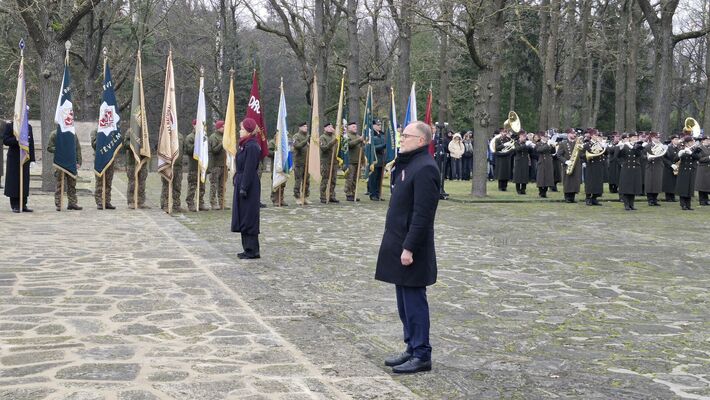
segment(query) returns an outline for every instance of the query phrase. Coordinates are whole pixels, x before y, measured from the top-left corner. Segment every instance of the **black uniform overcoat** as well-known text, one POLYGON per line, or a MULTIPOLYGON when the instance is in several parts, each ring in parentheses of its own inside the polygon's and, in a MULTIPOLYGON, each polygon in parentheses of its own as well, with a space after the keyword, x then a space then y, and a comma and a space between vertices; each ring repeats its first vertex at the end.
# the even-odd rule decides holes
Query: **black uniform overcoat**
POLYGON ((645 150, 640 143, 632 144, 633 147, 625 146, 621 147, 617 153, 617 157, 621 165, 619 180, 619 193, 631 195, 643 195, 643 172, 641 164, 641 160, 644 155, 645 150))
POLYGON ((583 150, 586 161, 585 180, 585 193, 590 194, 601 195, 603 192, 603 188, 606 165, 606 159, 603 152, 601 155, 593 157, 586 157, 587 153, 591 150, 593 144, 591 141, 584 144, 583 150))
MULTIPOLYGON (((19 182, 20 178, 20 151, 19 144, 13 133, 13 123, 7 123, 2 134, 3 145, 8 146, 4 193, 6 197, 19 198, 20 194, 19 182)), ((29 192, 30 162, 35 161, 34 144, 33 135, 31 126, 29 126, 29 153, 30 159, 23 166, 23 196, 28 196, 29 192)))
POLYGON ((560 164, 562 179, 564 193, 579 193, 582 179, 582 161, 584 154, 579 154, 576 160, 572 174, 568 175, 566 172, 567 166, 564 162, 571 160, 571 159, 575 145, 574 141, 565 140, 559 144, 557 154, 561 164, 560 164))
POLYGON ((676 182, 676 186, 675 193, 681 197, 693 197, 695 189, 695 178, 697 170, 698 161, 701 157, 702 149, 695 147, 690 154, 685 153, 682 155, 676 155, 676 161, 680 160, 680 164, 676 182))
POLYGON ((701 151, 697 169, 696 174, 695 190, 705 192, 710 192, 710 147, 700 146, 701 151))
POLYGON ((555 148, 549 144, 539 142, 534 149, 538 157, 537 162, 537 167, 536 182, 538 187, 550 187, 555 185, 554 172, 554 166, 553 153, 555 152, 555 148))
POLYGON ((258 173, 261 149, 254 135, 240 145, 236 157, 236 172, 234 178, 234 190, 231 229, 232 232, 239 232, 250 235, 259 235, 260 203, 260 195, 261 191, 258 173), (247 192, 246 198, 242 198, 240 194, 241 189, 247 192))
POLYGON ((652 151, 653 144, 651 144, 646 147, 646 153, 647 161, 644 167, 644 189, 646 193, 657 194, 662 192, 664 167, 663 157, 650 158, 652 157, 651 149, 652 151))
POLYGON ((530 156, 533 150, 531 147, 516 140, 514 150, 514 157, 513 180, 515 184, 527 184, 530 179, 530 172, 531 158, 530 156))
POLYGON ((512 159, 513 151, 505 153, 501 152, 504 147, 504 143, 514 139, 508 138, 503 139, 501 138, 496 138, 494 142, 495 148, 495 154, 494 152, 495 162, 494 175, 497 180, 510 180, 512 173, 512 159))

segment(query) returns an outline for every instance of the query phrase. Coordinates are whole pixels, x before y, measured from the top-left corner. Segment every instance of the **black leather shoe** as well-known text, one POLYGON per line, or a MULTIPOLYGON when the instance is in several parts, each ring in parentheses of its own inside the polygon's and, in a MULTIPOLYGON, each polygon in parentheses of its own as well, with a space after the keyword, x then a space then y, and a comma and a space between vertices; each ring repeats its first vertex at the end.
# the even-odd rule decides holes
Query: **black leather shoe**
POLYGON ((423 361, 416 357, 413 357, 404 363, 400 365, 393 367, 392 370, 395 373, 415 373, 425 371, 430 371, 432 366, 431 360, 427 361, 423 361))
POLYGON ((393 367, 396 366, 400 365, 408 361, 412 356, 412 354, 407 352, 403 352, 400 354, 394 355, 387 358, 386 358, 384 362, 385 366, 393 367))
POLYGON ((331 203, 339 203, 339 200, 335 199, 332 199, 328 201, 331 203))
POLYGON ((33 209, 27 208, 29 207, 24 207, 22 210, 22 212, 29 213, 33 212, 33 209))
POLYGON ((325 204, 327 203, 325 199, 320 199, 320 203, 325 204))
POLYGON ((77 205, 70 205, 66 208, 69 210, 76 210, 78 211, 83 209, 83 208, 77 205))
POLYGON ((12 212, 15 213, 20 213, 20 209, 18 208, 12 208, 12 212))
POLYGON ((107 203, 105 208, 108 210, 114 210, 117 208, 109 203, 107 203))
POLYGON ((258 254, 254 255, 250 255, 245 253, 241 253, 237 255, 239 259, 259 259, 260 257, 260 255, 258 254))

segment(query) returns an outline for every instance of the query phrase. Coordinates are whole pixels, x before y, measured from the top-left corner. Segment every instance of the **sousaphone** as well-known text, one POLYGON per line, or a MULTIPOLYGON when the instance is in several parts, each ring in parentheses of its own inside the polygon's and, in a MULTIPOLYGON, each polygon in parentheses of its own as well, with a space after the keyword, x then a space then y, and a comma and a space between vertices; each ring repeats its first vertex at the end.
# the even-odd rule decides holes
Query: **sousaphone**
POLYGON ((694 138, 698 138, 700 135, 701 129, 697 121, 693 118, 689 117, 690 118, 686 118, 684 125, 684 132, 689 132, 694 138))

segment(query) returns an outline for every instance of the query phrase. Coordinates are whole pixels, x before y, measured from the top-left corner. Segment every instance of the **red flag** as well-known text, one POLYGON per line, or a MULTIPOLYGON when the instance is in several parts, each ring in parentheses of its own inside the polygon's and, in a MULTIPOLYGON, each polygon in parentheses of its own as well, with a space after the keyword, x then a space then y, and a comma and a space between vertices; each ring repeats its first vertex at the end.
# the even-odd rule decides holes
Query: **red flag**
POLYGON ((253 81, 250 96, 246 113, 246 118, 251 118, 255 120, 259 129, 257 136, 258 141, 261 148, 261 157, 262 159, 268 156, 269 152, 266 136, 266 129, 263 116, 263 109, 260 100, 258 78, 256 70, 253 71, 253 81))
MULTIPOLYGON (((432 123, 432 118, 431 114, 432 110, 432 90, 430 86, 427 99, 425 117, 424 122, 428 125, 434 130, 432 123)), ((430 155, 434 156, 435 152, 435 145, 433 139, 429 145, 429 151, 430 155)))

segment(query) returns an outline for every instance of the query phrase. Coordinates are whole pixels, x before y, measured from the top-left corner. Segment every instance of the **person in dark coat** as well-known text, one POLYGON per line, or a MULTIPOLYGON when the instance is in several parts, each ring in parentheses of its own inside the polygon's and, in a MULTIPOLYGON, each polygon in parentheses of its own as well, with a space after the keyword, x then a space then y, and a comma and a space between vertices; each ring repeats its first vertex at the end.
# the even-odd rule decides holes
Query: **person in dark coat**
POLYGON ((462 159, 462 180, 470 180, 471 178, 473 167, 473 154, 474 148, 472 136, 472 132, 468 130, 465 134, 463 138, 464 149, 464 153, 462 159))
POLYGON ((626 211, 637 210, 634 206, 635 195, 643 195, 642 178, 643 172, 640 160, 644 157, 645 151, 643 147, 643 143, 638 140, 638 134, 633 133, 625 135, 620 145, 617 154, 621 167, 619 181, 619 194, 622 195, 622 199, 626 211))
POLYGON ((706 206, 710 205, 708 197, 710 193, 710 136, 704 136, 699 147, 701 149, 700 153, 700 157, 698 161, 698 167, 696 173, 696 177, 695 188, 698 192, 699 198, 699 206, 706 206))
POLYGON ((618 188, 620 169, 620 165, 617 157, 617 153, 619 148, 618 145, 620 141, 620 134, 617 132, 613 132, 610 139, 610 144, 607 155, 608 159, 607 166, 608 164, 608 172, 607 172, 609 191, 611 193, 618 193, 618 188))
POLYGON ((259 235, 260 199, 261 188, 258 173, 261 151, 256 135, 256 122, 251 118, 247 118, 242 121, 241 126, 238 152, 236 156, 236 172, 234 176, 234 188, 231 232, 240 232, 242 244, 244 251, 238 254, 239 259, 251 259, 260 258, 258 235, 259 235))
POLYGON ((553 156, 555 149, 551 144, 550 146, 548 137, 544 134, 540 135, 541 141, 536 145, 534 150, 537 155, 537 165, 536 182, 539 192, 539 197, 546 198, 548 188, 553 187, 555 183, 554 178, 554 164, 553 156))
POLYGON ((661 206, 658 202, 658 194, 662 191, 663 173, 664 166, 662 157, 668 149, 661 143, 658 132, 650 132, 649 137, 649 142, 646 148, 646 162, 644 166, 644 189, 646 193, 648 206, 661 206))
MULTIPOLYGON (((0 189, 3 189, 2 178, 4 175, 4 144, 1 139, 0 142, 0 189)), ((4 120, 0 120, 0 133, 4 133, 6 123, 4 120)))
POLYGON ((585 181, 585 204, 588 206, 597 206, 602 204, 597 199, 603 195, 604 177, 606 168, 606 160, 605 155, 607 151, 606 143, 605 145, 600 134, 597 129, 590 129, 590 135, 591 139, 583 145, 584 156, 586 160, 585 181))
POLYGON ((677 171, 675 171, 674 164, 678 151, 679 151, 680 139, 677 135, 672 135, 668 143, 668 148, 665 154, 662 158, 663 164, 662 190, 665 195, 664 202, 676 202, 675 191, 677 176, 677 171))
POLYGON ((527 134, 523 129, 519 133, 514 145, 514 157, 513 180, 516 185, 516 191, 518 195, 526 195, 526 187, 530 177, 530 169, 531 159, 530 155, 533 151, 532 142, 527 140, 527 134))
POLYGON ((584 155, 582 150, 579 151, 575 159, 573 160, 577 138, 574 129, 567 129, 567 140, 561 142, 558 147, 557 154, 560 161, 560 164, 565 202, 570 203, 576 203, 575 196, 580 190, 582 178, 582 159, 584 155), (573 165, 571 174, 567 174, 567 170, 572 165, 573 165))
POLYGON ((498 187, 500 191, 506 191, 508 182, 512 174, 512 167, 511 169, 512 157, 514 148, 505 144, 514 140, 509 137, 507 129, 502 129, 500 132, 499 137, 494 140, 494 149, 495 167, 494 171, 495 177, 498 181, 498 187))
POLYGON ((395 373, 414 373, 431 369, 431 347, 429 341, 429 311, 425 287, 435 283, 437 278, 437 265, 434 238, 434 221, 439 198, 440 175, 438 167, 427 151, 432 137, 430 126, 418 121, 407 126, 401 136, 401 148, 391 173, 391 197, 386 219, 384 232, 377 260, 375 279, 395 285, 398 309, 403 328, 404 341, 407 346, 405 352, 385 359, 385 365, 392 366, 395 373))
POLYGON ((32 127, 30 125, 28 131, 29 145, 28 152, 29 158, 22 167, 23 184, 22 197, 22 202, 20 202, 20 150, 19 143, 13 132, 13 122, 6 122, 2 136, 4 145, 8 147, 4 194, 5 196, 10 198, 12 212, 19 213, 21 207, 23 212, 30 212, 34 211, 27 206, 27 202, 29 193, 30 171, 30 163, 35 161, 34 143, 32 127))
POLYGON ((677 152, 676 161, 680 161, 676 183, 676 188, 675 193, 680 197, 680 205, 682 210, 693 210, 691 206, 691 200, 694 195, 698 160, 701 158, 702 149, 695 145, 693 137, 687 136, 682 139, 683 148, 677 152))
POLYGON ((383 175, 383 171, 386 147, 386 139, 381 130, 381 123, 379 119, 372 122, 373 134, 371 138, 371 142, 375 152, 377 159, 374 169, 370 173, 367 184, 370 200, 375 201, 385 200, 381 196, 381 190, 383 175))

